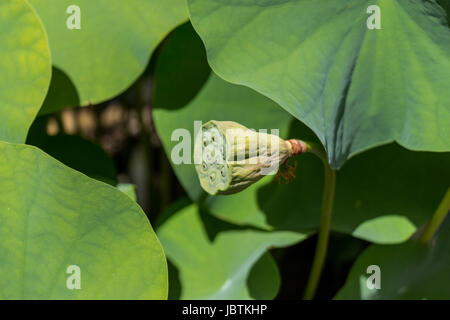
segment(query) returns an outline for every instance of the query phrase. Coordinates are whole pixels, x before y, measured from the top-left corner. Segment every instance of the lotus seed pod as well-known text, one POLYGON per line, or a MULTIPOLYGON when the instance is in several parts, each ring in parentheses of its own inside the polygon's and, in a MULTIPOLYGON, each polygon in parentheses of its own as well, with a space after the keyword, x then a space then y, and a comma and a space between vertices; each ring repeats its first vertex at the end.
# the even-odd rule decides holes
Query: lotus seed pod
POLYGON ((194 157, 195 165, 202 188, 211 195, 224 194, 232 194, 243 190, 266 175, 275 173, 281 164, 292 155, 302 153, 304 146, 299 140, 284 140, 275 135, 251 130, 238 123, 230 121, 216 121, 212 120, 204 124, 196 139, 194 149, 194 157))

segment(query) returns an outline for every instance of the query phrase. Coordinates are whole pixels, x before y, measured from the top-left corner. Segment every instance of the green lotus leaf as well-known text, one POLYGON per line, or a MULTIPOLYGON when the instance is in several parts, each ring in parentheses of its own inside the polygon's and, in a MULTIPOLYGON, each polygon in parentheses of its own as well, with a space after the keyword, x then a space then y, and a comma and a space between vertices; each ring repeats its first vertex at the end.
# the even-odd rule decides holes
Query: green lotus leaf
POLYGON ((375 2, 368 0, 294 0, 188 0, 192 24, 205 44, 210 65, 216 73, 227 81, 248 86, 272 99, 315 132, 326 149, 331 166, 339 169, 348 158, 369 148, 395 141, 409 149, 427 151, 450 151, 450 116, 448 88, 450 83, 450 34, 444 10, 433 1, 381 0, 375 3, 380 10, 381 28, 372 30, 367 27, 367 21, 373 13, 367 14, 368 7, 375 2))
POLYGON ((248 276, 247 281, 247 286, 249 291, 249 295, 256 300, 269 300, 275 298, 277 294, 280 289, 281 282, 280 273, 277 264, 275 260, 269 252, 266 252, 253 266, 248 276))
POLYGON ((301 234, 290 232, 268 232, 249 229, 240 229, 216 219, 207 213, 201 212, 196 205, 190 205, 177 212, 166 220, 158 229, 158 235, 168 258, 178 270, 181 286, 181 299, 254 299, 258 298, 273 299, 277 293, 279 285, 279 275, 274 262, 263 256, 270 247, 282 247, 294 244, 306 238, 308 233, 301 234))
POLYGON ((450 289, 448 285, 450 278, 449 270, 450 260, 449 252, 450 248, 450 230, 448 222, 442 229, 436 242, 428 247, 420 243, 413 241, 398 245, 374 245, 365 250, 352 267, 345 285, 336 295, 335 299, 399 299, 403 300, 410 299, 450 299, 450 289), (368 267, 376 264, 380 269, 380 290, 367 285, 369 281, 372 285, 374 280, 368 278, 373 275, 373 271, 367 272, 368 267))
POLYGON ((0 2, 0 68, 1 72, 0 83, 0 140, 5 141, 19 143, 25 142, 27 133, 43 102, 49 86, 51 75, 51 64, 47 36, 39 18, 25 0, 6 0, 0 2))
POLYGON ((75 1, 69 0, 50 1, 50 5, 48 0, 30 0, 31 4, 41 17, 48 32, 53 64, 57 68, 58 76, 53 79, 64 83, 52 83, 52 88, 75 88, 77 94, 68 96, 69 101, 59 94, 60 90, 50 90, 54 97, 48 96, 43 112, 50 112, 77 102, 81 105, 95 104, 116 96, 130 86, 144 71, 153 52, 161 40, 177 25, 188 19, 186 4, 184 0, 130 0, 125 2, 120 0, 79 0, 75 1), (78 16, 80 22, 78 30, 76 25, 78 16))
POLYGON ((34 147, 0 142, 0 221, 0 294, 0 299, 165 299, 167 295, 167 268, 164 254, 157 238, 147 218, 138 205, 125 194, 113 187, 90 178, 67 167, 34 147), (80 289, 68 285, 76 283, 71 265, 78 267, 80 289))
POLYGON ((352 232, 353 236, 373 242, 378 243, 387 243, 387 244, 403 242, 407 240, 416 232, 417 228, 406 216, 386 215, 375 218, 366 220, 356 227, 352 232))

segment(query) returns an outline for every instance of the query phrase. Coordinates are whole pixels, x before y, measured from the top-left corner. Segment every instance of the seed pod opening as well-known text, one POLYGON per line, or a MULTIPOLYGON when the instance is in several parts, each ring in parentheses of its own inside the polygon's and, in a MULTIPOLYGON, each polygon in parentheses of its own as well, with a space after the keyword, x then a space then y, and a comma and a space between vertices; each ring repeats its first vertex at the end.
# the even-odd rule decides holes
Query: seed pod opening
POLYGON ((253 131, 233 121, 216 121, 212 120, 204 124, 200 133, 196 138, 194 149, 194 157, 195 165, 202 188, 211 195, 236 193, 246 188, 266 175, 275 173, 284 161, 293 154, 293 148, 290 142, 284 140, 275 135, 253 131))

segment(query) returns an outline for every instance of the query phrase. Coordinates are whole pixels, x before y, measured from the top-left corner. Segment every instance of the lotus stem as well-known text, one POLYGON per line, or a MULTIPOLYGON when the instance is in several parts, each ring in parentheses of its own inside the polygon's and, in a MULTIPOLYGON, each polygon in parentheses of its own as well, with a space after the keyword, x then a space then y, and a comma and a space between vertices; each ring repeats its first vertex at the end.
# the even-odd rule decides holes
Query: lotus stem
POLYGON ((319 145, 311 143, 306 143, 307 147, 305 152, 311 152, 320 158, 324 164, 325 172, 325 176, 323 196, 319 229, 318 238, 315 255, 310 275, 304 295, 304 300, 310 300, 314 298, 320 279, 326 257, 330 232, 331 221, 336 179, 335 171, 329 166, 326 154, 319 145))
POLYGON ((425 244, 429 244, 433 237, 436 233, 439 228, 447 215, 450 209, 450 188, 448 188, 446 193, 444 197, 432 217, 430 221, 427 225, 425 229, 419 238, 419 242, 425 244))

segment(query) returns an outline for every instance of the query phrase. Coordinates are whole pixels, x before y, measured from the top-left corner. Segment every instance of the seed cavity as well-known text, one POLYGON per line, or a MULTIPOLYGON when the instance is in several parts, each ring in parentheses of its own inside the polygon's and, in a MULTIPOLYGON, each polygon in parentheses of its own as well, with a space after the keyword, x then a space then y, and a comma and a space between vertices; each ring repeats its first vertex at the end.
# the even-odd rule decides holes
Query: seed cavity
POLYGON ((202 156, 202 161, 198 169, 203 181, 209 185, 210 190, 224 189, 230 181, 229 169, 226 163, 226 157, 225 153, 227 146, 223 134, 215 127, 209 127, 204 130, 201 142, 202 156))

